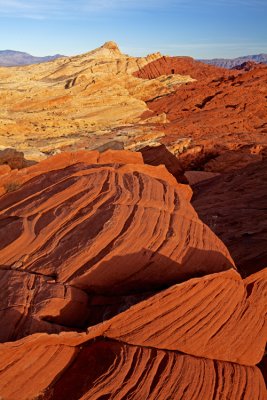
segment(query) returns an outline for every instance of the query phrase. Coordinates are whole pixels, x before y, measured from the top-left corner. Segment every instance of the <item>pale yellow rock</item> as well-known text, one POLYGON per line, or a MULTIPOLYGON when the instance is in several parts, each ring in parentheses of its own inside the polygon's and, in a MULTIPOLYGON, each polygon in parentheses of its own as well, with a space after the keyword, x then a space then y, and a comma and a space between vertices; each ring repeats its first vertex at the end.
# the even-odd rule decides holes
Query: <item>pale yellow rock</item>
MULTIPOLYGON (((56 150, 74 147, 81 148, 94 148, 107 140, 118 139, 114 136, 118 131, 118 127, 137 126, 141 129, 144 122, 142 116, 148 109, 145 101, 172 92, 177 85, 192 81, 191 77, 178 75, 164 76, 151 80, 145 80, 133 77, 132 73, 143 67, 150 62, 160 58, 161 54, 157 53, 141 58, 131 57, 121 53, 115 42, 108 42, 99 48, 90 52, 72 57, 65 57, 46 63, 21 67, 0 68, 0 147, 12 147, 27 152, 32 159, 40 159, 56 150)), ((144 121, 152 123, 166 123, 166 116, 162 115, 144 121)), ((121 140, 129 146, 127 134, 121 140)))

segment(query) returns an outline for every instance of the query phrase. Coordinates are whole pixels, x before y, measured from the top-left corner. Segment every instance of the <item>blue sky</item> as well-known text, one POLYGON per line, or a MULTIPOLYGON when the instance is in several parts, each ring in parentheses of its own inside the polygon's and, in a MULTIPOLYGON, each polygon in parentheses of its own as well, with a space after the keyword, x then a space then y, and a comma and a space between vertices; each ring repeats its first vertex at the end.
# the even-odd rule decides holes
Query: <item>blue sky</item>
POLYGON ((0 50, 8 49, 25 51, 38 56, 58 53, 70 55, 86 52, 99 46, 106 41, 112 40, 117 42, 123 52, 133 55, 140 56, 157 51, 171 55, 190 55, 196 58, 233 57, 250 54, 267 53, 267 0, 85 0, 0 0, 0 50))

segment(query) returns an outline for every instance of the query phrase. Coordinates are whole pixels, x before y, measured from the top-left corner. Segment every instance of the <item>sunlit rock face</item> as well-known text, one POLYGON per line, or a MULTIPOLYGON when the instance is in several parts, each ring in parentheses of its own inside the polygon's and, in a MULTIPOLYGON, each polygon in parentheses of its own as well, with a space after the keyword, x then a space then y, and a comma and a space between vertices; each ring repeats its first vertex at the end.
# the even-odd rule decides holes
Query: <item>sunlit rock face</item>
MULTIPOLYGON (((165 126, 165 135, 160 141, 172 148, 175 140, 181 140, 190 139, 190 142, 178 156, 185 169, 200 169, 212 172, 227 172, 241 168, 251 163, 257 162, 266 157, 267 141, 266 137, 267 127, 266 122, 267 66, 262 64, 256 64, 236 70, 227 70, 198 62, 189 57, 163 57, 148 64, 133 75, 147 79, 152 79, 168 73, 181 74, 186 70, 196 81, 179 87, 175 92, 165 96, 159 97, 147 102, 151 117, 164 113, 168 122, 165 126)), ((149 114, 145 113, 145 117, 149 114)))
MULTIPOLYGON (((137 71, 152 61, 161 57, 160 53, 152 54, 146 57, 136 58, 122 54, 115 42, 107 42, 100 48, 79 56, 60 58, 51 62, 23 67, 0 68, 0 142, 2 147, 13 147, 24 151, 27 158, 39 160, 47 154, 51 154, 57 150, 86 148, 92 149, 114 138, 112 130, 117 127, 132 125, 139 125, 143 113, 148 110, 146 101, 155 97, 173 92, 174 88, 181 84, 192 81, 190 74, 169 76, 162 76, 152 81, 140 79, 133 76, 133 72, 137 71)), ((127 144, 129 140, 121 135, 120 139, 127 144)), ((161 121, 163 117, 153 118, 154 122, 161 121)))

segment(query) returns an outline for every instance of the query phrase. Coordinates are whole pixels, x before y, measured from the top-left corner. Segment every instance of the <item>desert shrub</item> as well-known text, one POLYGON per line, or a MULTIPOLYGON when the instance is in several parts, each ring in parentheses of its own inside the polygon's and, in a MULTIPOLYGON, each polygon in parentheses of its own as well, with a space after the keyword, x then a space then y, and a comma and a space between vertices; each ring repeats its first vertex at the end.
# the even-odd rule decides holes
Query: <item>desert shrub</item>
POLYGON ((21 186, 21 184, 17 182, 9 182, 4 185, 4 187, 7 193, 8 193, 18 190, 21 186))

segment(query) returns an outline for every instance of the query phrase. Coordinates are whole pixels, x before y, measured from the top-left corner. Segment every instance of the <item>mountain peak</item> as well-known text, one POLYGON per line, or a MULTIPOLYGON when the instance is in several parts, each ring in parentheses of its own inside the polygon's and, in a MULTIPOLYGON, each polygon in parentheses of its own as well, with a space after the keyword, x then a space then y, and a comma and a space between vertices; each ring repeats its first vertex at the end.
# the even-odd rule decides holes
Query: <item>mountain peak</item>
POLYGON ((63 56, 59 54, 51 56, 38 57, 32 56, 32 55, 25 52, 18 51, 12 50, 0 50, 0 66, 5 66, 3 67, 12 66, 21 66, 26 65, 37 64, 54 60, 63 56))
POLYGON ((117 44, 113 41, 107 41, 107 43, 106 41, 102 47, 103 48, 116 52, 120 53, 121 55, 121 52, 117 44))
POLYGON ((109 42, 106 42, 101 46, 89 52, 84 54, 83 56, 89 56, 95 58, 103 58, 101 57, 108 58, 113 58, 122 57, 124 56, 121 52, 118 46, 115 42, 111 41, 107 41, 109 42))

